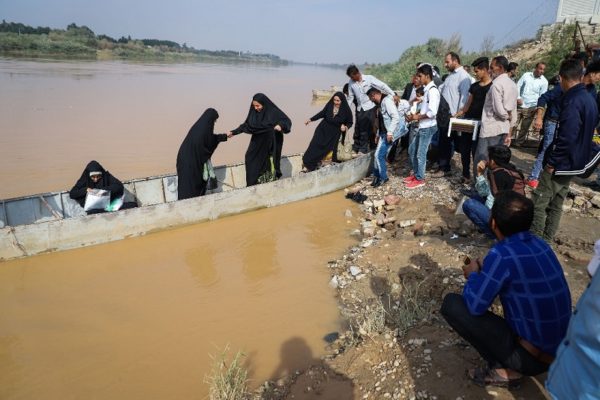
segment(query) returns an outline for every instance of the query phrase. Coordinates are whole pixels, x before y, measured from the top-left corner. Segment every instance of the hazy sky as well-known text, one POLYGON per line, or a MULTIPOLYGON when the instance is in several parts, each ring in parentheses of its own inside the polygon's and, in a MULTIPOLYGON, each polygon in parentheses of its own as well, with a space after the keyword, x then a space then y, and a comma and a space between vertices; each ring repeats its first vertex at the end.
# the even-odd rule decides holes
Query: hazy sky
POLYGON ((0 0, 0 18, 30 25, 64 29, 70 23, 89 26, 96 34, 106 34, 115 38, 130 35, 134 38, 149 38, 171 40, 200 49, 221 50, 237 50, 277 54, 283 58, 297 61, 345 63, 352 62, 390 62, 396 60, 407 47, 425 42, 429 37, 447 38, 456 31, 462 35, 464 50, 479 50, 484 37, 491 34, 499 46, 527 37, 533 37, 540 24, 554 22, 558 0, 511 0, 493 1, 471 0, 295 0, 223 0, 219 1, 195 0, 0 0))

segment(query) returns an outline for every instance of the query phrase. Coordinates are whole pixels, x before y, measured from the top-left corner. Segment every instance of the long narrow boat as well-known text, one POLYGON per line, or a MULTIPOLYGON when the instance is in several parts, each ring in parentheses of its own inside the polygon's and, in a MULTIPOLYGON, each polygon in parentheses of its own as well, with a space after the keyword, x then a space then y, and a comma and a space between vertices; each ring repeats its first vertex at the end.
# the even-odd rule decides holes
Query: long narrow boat
POLYGON ((366 155, 343 163, 331 165, 310 173, 300 173, 302 162, 300 154, 282 158, 281 164, 283 176, 280 180, 245 188, 245 168, 242 163, 214 168, 220 186, 205 196, 177 201, 177 175, 171 174, 125 181, 125 201, 136 201, 139 207, 110 213, 87 215, 78 203, 69 198, 68 191, 46 193, 12 199, 0 200, 0 261, 30 256, 38 254, 94 245, 142 235, 152 232, 205 221, 267 207, 271 207, 317 196, 341 189, 365 177, 371 164, 371 155, 366 155))

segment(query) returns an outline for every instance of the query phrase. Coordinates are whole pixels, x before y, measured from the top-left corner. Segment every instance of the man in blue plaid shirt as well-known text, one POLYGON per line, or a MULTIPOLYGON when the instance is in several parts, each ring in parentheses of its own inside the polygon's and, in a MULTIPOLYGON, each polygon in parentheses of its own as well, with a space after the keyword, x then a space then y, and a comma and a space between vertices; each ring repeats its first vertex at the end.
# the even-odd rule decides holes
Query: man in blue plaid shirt
POLYGON ((453 293, 446 295, 440 312, 453 329, 476 349, 488 364, 484 367, 467 371, 468 377, 480 386, 491 385, 513 388, 520 386, 522 376, 534 376, 547 371, 554 358, 558 345, 565 336, 571 313, 571 296, 562 268, 552 249, 546 242, 529 232, 533 217, 533 202, 524 196, 513 191, 504 191, 497 194, 490 218, 490 227, 499 241, 490 249, 483 261, 474 260, 463 267, 466 283, 462 295, 453 293), (504 318, 488 310, 497 296, 501 301, 504 318))

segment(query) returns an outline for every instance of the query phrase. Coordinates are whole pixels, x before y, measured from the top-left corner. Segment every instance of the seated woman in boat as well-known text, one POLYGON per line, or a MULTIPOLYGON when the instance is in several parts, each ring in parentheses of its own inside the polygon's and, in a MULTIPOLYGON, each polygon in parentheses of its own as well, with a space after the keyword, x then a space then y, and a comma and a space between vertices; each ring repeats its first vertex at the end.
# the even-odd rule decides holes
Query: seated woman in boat
POLYGON ((346 132, 352 125, 352 113, 345 96, 342 92, 336 92, 321 111, 305 122, 306 125, 313 121, 323 119, 316 128, 312 139, 307 150, 303 156, 304 172, 315 170, 319 163, 328 153, 333 151, 333 161, 337 163, 337 145, 342 134, 346 132))
POLYGON ((213 168, 210 159, 217 147, 219 143, 227 140, 227 134, 214 134, 215 121, 220 117, 215 109, 210 108, 205 111, 191 128, 181 145, 178 152, 176 165, 178 178, 178 199, 180 200, 205 195, 209 180, 215 180, 213 168))
POLYGON ((246 120, 237 128, 228 133, 229 137, 244 132, 253 135, 245 155, 246 185, 250 186, 275 180, 281 177, 280 164, 283 141, 283 134, 290 132, 292 123, 285 113, 278 108, 266 95, 259 93, 254 95, 251 104, 246 120))
MULTIPOLYGON (((122 199, 124 192, 124 188, 123 184, 106 170, 96 161, 90 161, 86 167, 78 181, 70 191, 70 198, 78 202, 83 207, 85 206, 87 194, 95 189, 105 190, 110 192, 110 201, 113 206, 114 210, 135 207, 135 203, 122 203, 122 199), (116 201, 119 203, 118 206, 112 203, 116 201)), ((90 214, 108 211, 105 209, 93 209, 86 212, 90 214)))

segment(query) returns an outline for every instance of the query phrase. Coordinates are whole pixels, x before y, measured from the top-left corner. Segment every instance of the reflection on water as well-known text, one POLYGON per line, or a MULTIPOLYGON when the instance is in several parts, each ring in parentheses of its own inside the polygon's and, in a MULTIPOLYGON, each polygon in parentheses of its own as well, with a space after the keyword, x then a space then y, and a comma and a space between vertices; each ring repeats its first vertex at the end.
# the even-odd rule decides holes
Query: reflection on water
MULTIPOLYGON (((343 70, 303 66, 274 67, 255 65, 200 64, 130 64, 119 62, 43 62, 23 61, 0 58, 0 172, 0 198, 68 189, 72 186, 89 160, 96 159, 120 180, 174 172, 177 151, 188 130, 206 108, 216 108, 220 115, 215 128, 217 132, 225 132, 235 128, 245 119, 252 96, 258 92, 266 93, 293 121, 292 132, 285 137, 283 155, 305 151, 314 131, 314 126, 306 127, 303 122, 321 109, 323 104, 311 103, 312 89, 342 83, 347 80, 343 70)), ((227 142, 220 144, 213 158, 214 165, 241 162, 249 141, 249 135, 239 135, 227 142)))
POLYGON ((215 256, 216 252, 210 243, 207 243, 198 248, 190 249, 185 252, 185 261, 191 273, 200 286, 210 286, 218 283, 218 275, 215 263, 215 256))
POLYGON ((207 392, 203 379, 209 368, 209 356, 228 344, 234 351, 240 349, 251 355, 251 378, 255 384, 273 375, 300 368, 321 355, 324 347, 323 335, 339 329, 339 316, 332 291, 327 286, 328 276, 327 261, 338 256, 351 242, 343 209, 353 206, 343 198, 343 192, 323 197, 109 244, 1 263, 0 278, 0 398, 19 399, 143 399, 202 398, 207 392))
POLYGON ((277 252, 277 241, 273 232, 259 228, 260 234, 252 238, 252 240, 245 243, 241 244, 242 261, 243 263, 242 270, 245 277, 251 281, 255 281, 263 279, 270 275, 274 274, 280 269, 279 260, 277 252))

